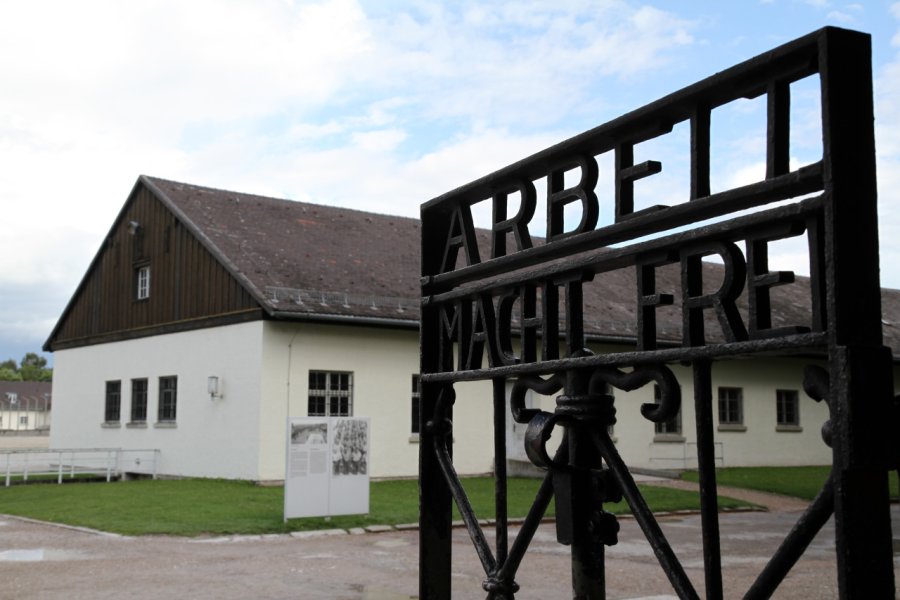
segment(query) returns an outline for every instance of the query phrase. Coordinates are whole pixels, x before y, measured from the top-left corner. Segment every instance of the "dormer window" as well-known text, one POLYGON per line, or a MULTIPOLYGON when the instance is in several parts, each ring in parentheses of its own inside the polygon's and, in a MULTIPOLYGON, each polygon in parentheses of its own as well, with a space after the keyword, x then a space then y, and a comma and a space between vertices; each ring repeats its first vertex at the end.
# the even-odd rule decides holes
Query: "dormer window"
POLYGON ((135 296, 137 300, 144 300, 149 298, 150 292, 150 266, 143 266, 138 268, 137 267, 135 280, 136 282, 136 292, 135 296))

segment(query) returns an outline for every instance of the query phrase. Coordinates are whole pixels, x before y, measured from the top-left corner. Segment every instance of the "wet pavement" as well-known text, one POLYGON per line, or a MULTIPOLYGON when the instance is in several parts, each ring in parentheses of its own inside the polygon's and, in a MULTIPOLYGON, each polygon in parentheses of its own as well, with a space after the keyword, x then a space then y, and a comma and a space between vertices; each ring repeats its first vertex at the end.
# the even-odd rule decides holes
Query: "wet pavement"
MULTIPOLYGON (((418 541, 416 530, 353 534, 339 531, 300 535, 250 536, 196 539, 158 536, 130 538, 0 516, 0 598, 21 599, 193 598, 202 599, 289 598, 355 600, 404 600, 417 597, 418 541)), ((725 513, 720 516, 726 598, 741 597, 800 513, 792 511, 725 513)), ((607 550, 607 598, 661 600, 676 597, 634 520, 623 518, 619 544, 607 550)), ((519 570, 517 599, 570 598, 568 548, 556 544, 553 523, 541 526, 519 570)), ((774 597, 795 600, 837 598, 832 523, 827 524, 774 597)), ((661 525, 702 598, 704 594, 699 514, 661 517, 661 525)), ((454 530, 453 598, 484 598, 482 570, 464 529, 454 530)), ((891 508, 895 532, 900 531, 900 508, 891 508)), ((900 560, 894 555, 895 577, 900 577, 900 560)))

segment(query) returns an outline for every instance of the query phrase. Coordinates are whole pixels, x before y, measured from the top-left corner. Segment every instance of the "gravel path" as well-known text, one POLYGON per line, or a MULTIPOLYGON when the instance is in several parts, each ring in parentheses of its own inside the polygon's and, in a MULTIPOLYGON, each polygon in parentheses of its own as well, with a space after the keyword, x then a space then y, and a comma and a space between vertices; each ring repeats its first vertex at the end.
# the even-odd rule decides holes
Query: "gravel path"
MULTIPOLYGON (((412 600, 418 597, 418 531, 392 530, 379 533, 332 531, 288 535, 187 538, 168 536, 116 536, 0 515, 0 600, 117 600, 124 597, 140 600, 179 598, 225 600, 302 598, 312 600, 412 600)), ((807 505, 804 501, 772 494, 722 487, 719 493, 766 507, 768 512, 757 511, 720 513, 720 524, 725 598, 741 598, 807 505)), ((676 600, 673 590, 635 519, 620 519, 619 542, 606 550, 607 597, 613 600, 676 600)), ((522 588, 516 599, 531 600, 568 597, 571 549, 557 543, 553 522, 539 527, 516 577, 522 588)), ((797 600, 837 599, 833 519, 829 521, 776 593, 774 599, 797 600)), ((661 516, 659 524, 701 597, 705 597, 701 516, 693 513, 661 516)), ((465 528, 452 531, 454 599, 484 598, 483 570, 465 528)), ((697 483, 646 477, 641 484, 697 490, 697 483)), ((894 531, 900 531, 900 506, 891 508, 894 531)), ((894 557, 895 580, 900 581, 900 557, 894 557)))

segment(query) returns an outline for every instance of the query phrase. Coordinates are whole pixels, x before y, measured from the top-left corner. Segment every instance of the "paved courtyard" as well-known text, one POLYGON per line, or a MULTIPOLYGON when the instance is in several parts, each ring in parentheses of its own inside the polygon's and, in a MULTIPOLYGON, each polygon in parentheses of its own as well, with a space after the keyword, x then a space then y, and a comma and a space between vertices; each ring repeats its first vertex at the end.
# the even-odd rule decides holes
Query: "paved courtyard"
MULTIPOLYGON (((356 600, 399 600, 417 597, 417 531, 394 531, 379 533, 249 537, 195 539, 154 536, 135 538, 108 535, 0 516, 0 598, 35 599, 189 598, 194 599, 286 598, 356 600)), ((721 515, 726 598, 740 598, 799 514, 794 508, 769 512, 730 513, 721 515)), ((664 600, 675 596, 633 519, 623 519, 619 544, 607 551, 608 598, 664 600)), ((552 523, 541 527, 517 577, 522 587, 518 599, 568 598, 569 550, 555 543, 552 523)), ((820 534, 775 596, 793 600, 837 598, 832 524, 820 534)), ((662 518, 665 532, 701 595, 703 583, 699 515, 662 518)), ((464 529, 454 530, 454 598, 483 598, 481 569, 464 529)), ((894 505, 892 512, 895 533, 900 531, 900 510, 894 505)), ((895 555, 895 577, 900 577, 900 562, 895 555)))

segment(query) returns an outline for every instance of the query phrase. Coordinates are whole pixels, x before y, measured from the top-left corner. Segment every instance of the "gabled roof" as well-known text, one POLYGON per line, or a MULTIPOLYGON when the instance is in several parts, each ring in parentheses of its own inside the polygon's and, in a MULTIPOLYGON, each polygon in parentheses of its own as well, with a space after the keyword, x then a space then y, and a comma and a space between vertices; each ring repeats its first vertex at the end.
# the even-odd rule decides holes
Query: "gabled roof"
MULTIPOLYGON (((144 186, 151 191, 253 297, 270 318, 338 321, 415 328, 419 320, 420 222, 414 219, 232 192, 141 175, 134 189, 144 186)), ((634 341, 636 292, 634 269, 621 269, 597 275, 592 283, 585 285, 585 332, 595 339, 614 341, 634 341)), ((773 327, 809 322, 809 279, 798 276, 795 284, 773 288, 773 327)), ((900 290, 882 290, 885 343, 900 357, 900 290)), ((661 341, 679 341, 681 329, 679 300, 675 305, 658 311, 658 330, 661 341)), ((680 291, 680 274, 676 264, 658 269, 658 290, 680 291)), ((712 311, 705 311, 709 341, 719 341, 722 336, 712 311)), ((703 263, 711 281, 721 279, 722 266, 703 263)), ((487 231, 478 231, 479 243, 487 245, 487 231)), ((746 316, 746 293, 739 305, 746 316)))
POLYGON ((143 176, 142 181, 202 239, 207 247, 245 286, 270 315, 281 318, 338 317, 377 320, 418 326, 419 229, 418 220, 220 190, 143 176))

